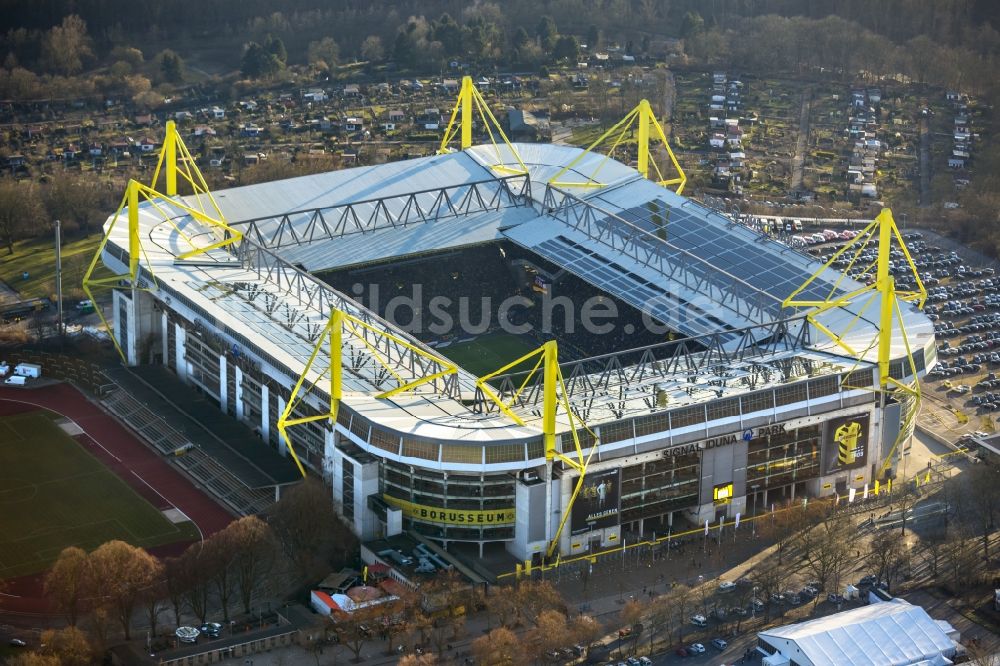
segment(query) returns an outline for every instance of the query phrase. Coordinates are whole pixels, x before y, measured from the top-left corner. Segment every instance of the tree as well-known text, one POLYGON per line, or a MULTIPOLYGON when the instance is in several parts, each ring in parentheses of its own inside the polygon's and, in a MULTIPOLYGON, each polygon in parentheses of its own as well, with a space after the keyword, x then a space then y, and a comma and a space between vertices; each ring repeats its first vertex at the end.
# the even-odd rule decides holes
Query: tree
POLYGON ((85 633, 76 627, 72 626, 57 630, 49 629, 41 633, 42 654, 57 657, 61 666, 88 666, 93 663, 94 656, 92 647, 85 633))
POLYGON ((462 52, 463 42, 462 29, 448 13, 443 13, 433 25, 433 39, 441 43, 445 55, 450 56, 460 55, 462 52))
POLYGON ((704 32, 705 27, 704 20, 698 12, 694 11, 688 11, 683 17, 680 29, 680 36, 686 39, 699 35, 704 32))
POLYGON ((266 51, 278 62, 283 66, 287 63, 287 52, 283 42, 280 38, 269 35, 265 47, 266 51))
POLYGON ((536 27, 536 35, 544 52, 551 52, 555 45, 558 35, 558 31, 555 22, 551 17, 546 15, 542 17, 536 27))
POLYGON ((591 53, 597 52, 600 48, 600 31, 597 26, 593 24, 589 26, 587 33, 587 47, 591 53))
POLYGON ((49 220, 57 219, 62 222, 64 231, 69 232, 77 229, 87 236, 91 233, 93 226, 106 215, 106 207, 111 203, 104 194, 100 185, 92 179, 80 179, 68 177, 60 177, 51 180, 42 186, 40 193, 49 220))
POLYGON ((770 558, 754 568, 754 575, 755 591, 759 594, 757 598, 762 600, 766 609, 765 620, 770 621, 771 603, 771 596, 780 592, 788 577, 789 569, 787 563, 770 558))
POLYGON ((322 575, 331 568, 337 568, 347 563, 356 553, 358 546, 357 538, 335 512, 327 489, 321 481, 310 477, 289 489, 270 510, 270 524, 286 556, 294 563, 299 574, 305 578, 315 578, 322 575))
POLYGON ((158 570, 156 559, 144 550, 121 541, 115 540, 103 544, 88 557, 95 594, 100 594, 102 599, 114 613, 124 632, 126 640, 130 640, 131 620, 136 606, 144 590, 155 582, 154 577, 158 570))
POLYGON ((193 543, 182 553, 180 565, 181 571, 179 575, 184 582, 184 599, 191 611, 204 623, 207 619, 211 582, 211 576, 209 571, 207 558, 203 558, 203 543, 193 543))
POLYGON ((70 547, 63 550, 54 564, 45 577, 44 586, 44 593, 64 615, 70 626, 76 626, 83 600, 87 593, 88 579, 87 553, 78 547, 70 547))
POLYGON ((210 582, 221 607, 224 621, 229 622, 229 608, 235 587, 234 562, 236 555, 236 546, 232 532, 227 528, 213 535, 205 541, 200 558, 206 575, 210 582))
POLYGON ((150 574, 152 583, 142 590, 141 599, 145 607, 151 637, 157 637, 158 618, 163 610, 163 600, 167 592, 165 580, 165 566, 160 560, 154 559, 154 569, 150 574))
POLYGON ((764 538, 774 541, 777 547, 778 561, 782 562, 788 545, 795 540, 798 534, 805 529, 821 520, 824 509, 819 503, 814 503, 803 506, 796 504, 780 511, 773 513, 769 521, 765 518, 758 521, 758 527, 764 538))
POLYGON ((796 541, 802 551, 806 570, 826 589, 832 584, 835 589, 839 587, 841 573, 850 561, 850 554, 854 547, 854 531, 848 516, 831 516, 818 525, 802 533, 796 541))
POLYGON ((249 613, 253 595, 260 583, 268 577, 273 565, 277 548, 277 543, 270 527, 256 516, 247 516, 231 523, 224 531, 228 536, 233 553, 232 562, 235 572, 236 580, 244 612, 249 613))
POLYGON ((373 638, 370 627, 380 618, 381 609, 369 607, 356 609, 351 612, 334 611, 334 628, 341 644, 354 654, 354 661, 359 663, 362 649, 367 642, 373 638))
POLYGON ((884 530, 874 535, 870 541, 866 559, 869 566, 878 580, 890 585, 893 578, 897 575, 905 560, 906 554, 906 546, 905 539, 902 534, 894 530, 884 530))
POLYGON ((50 71, 66 75, 73 75, 83 70, 83 61, 93 56, 86 24, 79 16, 72 14, 63 19, 60 25, 52 27, 45 35, 42 40, 42 60, 50 71))
POLYGON ((380 62, 384 57, 384 49, 382 41, 380 37, 376 35, 369 35, 362 44, 360 51, 362 59, 370 63, 380 62))
MULTIPOLYGON (((284 62, 279 59, 272 49, 278 49, 273 40, 264 45, 251 41, 246 45, 241 64, 241 71, 243 75, 252 78, 266 78, 272 76, 284 68, 284 62)), ((282 43, 280 49, 284 48, 282 43)))
POLYGON ((571 62, 576 62, 579 55, 579 44, 577 38, 571 35, 562 35, 557 39, 552 52, 552 58, 557 61, 565 60, 571 62))
POLYGON ((163 78, 167 82, 176 84, 183 82, 183 61, 176 53, 171 50, 167 49, 160 53, 158 57, 160 65, 160 71, 163 78))
POLYGON ((309 64, 320 69, 330 71, 336 68, 339 59, 340 49, 336 41, 330 37, 324 37, 323 39, 309 43, 307 54, 309 64))
POLYGON ((623 606, 620 612, 620 621, 624 628, 628 629, 632 644, 631 653, 635 652, 636 647, 639 635, 638 628, 641 624, 641 620, 645 612, 645 608, 640 600, 634 599, 629 599, 623 606))
POLYGON ((14 253, 13 243, 29 230, 37 230, 40 226, 44 226, 43 219, 44 212, 37 197, 35 186, 31 182, 23 183, 5 179, 0 181, 0 241, 7 247, 9 256, 14 253))
POLYGON ((525 652, 518 636, 511 630, 505 627, 499 627, 476 639, 472 644, 472 651, 477 663, 487 666, 518 666, 529 663, 529 659, 525 652))
POLYGON ((438 663, 438 657, 432 653, 422 654, 423 655, 409 654, 405 655, 397 662, 399 666, 436 666, 438 663))
POLYGON ((535 624, 527 635, 527 643, 530 653, 537 659, 550 652, 559 648, 566 640, 568 634, 567 619, 565 615, 555 610, 545 610, 539 615, 535 624))
POLYGON ((1000 468, 984 464, 971 466, 967 471, 968 478, 962 484, 967 490, 968 495, 972 501, 965 503, 967 510, 963 517, 970 524, 975 525, 981 538, 983 558, 990 558, 989 538, 996 528, 998 513, 1000 509, 1000 468))
POLYGON ((181 622, 181 613, 185 600, 188 583, 186 563, 183 557, 168 557, 163 560, 164 568, 163 574, 165 593, 171 605, 174 615, 174 624, 179 626, 181 622))

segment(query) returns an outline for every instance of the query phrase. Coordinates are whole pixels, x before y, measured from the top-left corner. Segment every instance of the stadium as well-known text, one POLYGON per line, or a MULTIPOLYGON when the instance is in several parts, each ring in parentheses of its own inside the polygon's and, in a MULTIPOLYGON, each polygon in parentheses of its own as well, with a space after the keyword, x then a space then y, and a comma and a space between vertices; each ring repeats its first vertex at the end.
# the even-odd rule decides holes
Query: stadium
POLYGON ((113 288, 112 335, 127 365, 161 365, 261 437, 242 446, 272 448, 330 484, 337 509, 366 541, 411 530, 446 547, 507 553, 520 562, 600 552, 633 535, 661 535, 760 512, 791 500, 866 492, 893 477, 894 445, 911 427, 915 402, 903 391, 877 391, 887 376, 896 387, 911 386, 935 361, 933 325, 911 302, 892 303, 899 325, 886 327, 885 291, 855 299, 865 287, 788 246, 643 176, 647 170, 571 146, 486 141, 474 146, 463 122, 463 150, 209 193, 181 141, 168 138, 163 148, 167 195, 133 181, 120 209, 107 220, 100 259, 117 276, 99 283, 113 288), (177 196, 177 176, 191 184, 194 193, 177 196), (793 293, 812 310, 788 305, 793 293))

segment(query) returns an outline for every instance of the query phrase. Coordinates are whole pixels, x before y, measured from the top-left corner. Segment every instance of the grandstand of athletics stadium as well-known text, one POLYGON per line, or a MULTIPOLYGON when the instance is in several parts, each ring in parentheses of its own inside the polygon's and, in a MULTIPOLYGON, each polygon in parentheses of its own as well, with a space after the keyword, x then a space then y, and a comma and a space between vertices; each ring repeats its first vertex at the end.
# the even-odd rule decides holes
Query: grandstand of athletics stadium
MULTIPOLYGON (((453 552, 536 564, 606 550, 642 535, 656 538, 755 514, 805 498, 866 496, 893 476, 895 443, 912 427, 913 396, 881 390, 880 359, 894 384, 908 387, 934 363, 933 324, 910 302, 894 303, 896 327, 880 321, 882 291, 863 301, 854 297, 864 286, 788 247, 643 175, 663 148, 617 147, 621 160, 572 146, 506 142, 487 121, 466 128, 479 95, 455 105, 464 147, 430 156, 208 192, 182 142, 168 131, 152 186, 131 182, 122 206, 106 223, 101 259, 117 278, 93 283, 114 289, 109 327, 126 365, 167 372, 260 436, 243 447, 268 447, 329 484, 336 507, 363 540, 413 532, 453 552), (793 292, 801 302, 827 303, 812 309, 787 305, 793 292)), ((640 118, 639 141, 647 140, 656 119, 640 118)))

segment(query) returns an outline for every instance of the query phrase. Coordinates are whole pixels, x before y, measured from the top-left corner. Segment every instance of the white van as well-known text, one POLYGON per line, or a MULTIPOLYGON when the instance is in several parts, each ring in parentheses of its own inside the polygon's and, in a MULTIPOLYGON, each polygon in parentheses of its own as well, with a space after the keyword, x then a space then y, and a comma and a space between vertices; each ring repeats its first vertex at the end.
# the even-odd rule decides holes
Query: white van
POLYGON ((792 221, 793 229, 796 231, 802 231, 803 229, 803 224, 801 220, 797 219, 796 219, 792 221))
POLYGON ((42 369, 41 365, 29 363, 19 363, 14 370, 15 375, 20 375, 24 377, 28 377, 37 378, 41 376, 42 369))
POLYGON ((12 375, 5 380, 4 384, 23 386, 26 382, 26 377, 19 375, 12 375))

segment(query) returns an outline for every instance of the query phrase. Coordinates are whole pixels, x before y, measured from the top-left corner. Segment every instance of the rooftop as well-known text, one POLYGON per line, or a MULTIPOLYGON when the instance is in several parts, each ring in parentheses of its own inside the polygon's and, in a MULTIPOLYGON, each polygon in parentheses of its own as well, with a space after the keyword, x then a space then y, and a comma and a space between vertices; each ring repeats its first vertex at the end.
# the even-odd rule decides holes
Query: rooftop
MULTIPOLYGON (((515 163, 507 147, 477 146, 463 152, 350 169, 220 191, 214 195, 230 225, 242 230, 246 239, 229 249, 212 250, 189 262, 175 258, 190 248, 183 235, 202 247, 217 239, 216 233, 169 204, 139 204, 144 269, 153 273, 166 298, 178 299, 227 329, 271 364, 301 372, 334 306, 434 356, 435 352, 313 276, 313 272, 463 247, 505 238, 549 259, 688 336, 701 336, 697 345, 676 345, 659 356, 683 353, 683 361, 660 361, 649 354, 630 352, 563 367, 583 389, 570 398, 591 425, 658 410, 663 404, 652 398, 659 390, 670 393, 669 409, 820 375, 844 373, 859 366, 827 338, 781 307, 781 300, 821 266, 807 255, 772 241, 718 213, 642 178, 635 170, 619 162, 572 147, 544 144, 515 144, 529 175, 498 175, 491 165, 515 163), (600 187, 548 186, 548 180, 579 158, 561 181, 579 181, 596 172, 600 187), (606 373, 622 364, 642 371, 606 373), (175 213, 170 223, 163 221, 160 210, 175 213)), ((357 413, 406 435, 448 439, 457 443, 519 441, 539 435, 540 415, 531 402, 514 407, 528 425, 522 427, 500 413, 474 410, 475 377, 463 370, 387 400, 374 397, 398 384, 371 353, 370 341, 344 336, 344 402, 357 413)), ((844 340, 874 361, 878 295, 872 300, 825 312, 819 321, 835 330, 851 329, 844 340)), ((893 358, 934 346, 932 323, 912 306, 901 304, 909 340, 895 330, 892 343, 893 358)), ((403 346, 381 340, 400 380, 411 381, 441 368, 403 346)), ((855 289, 857 283, 824 276, 812 286, 815 297, 855 289)), ((127 224, 117 224, 105 255, 106 262, 128 246, 127 224)), ((322 353, 313 367, 315 381, 327 367, 322 353)))
POLYGON ((792 641, 800 653, 791 654, 783 650, 783 654, 803 664, 837 664, 841 666, 908 666, 955 653, 955 643, 948 636, 942 624, 930 617, 924 609, 898 598, 889 602, 872 604, 809 621, 790 625, 758 633, 759 638, 777 647, 779 640, 792 641))

